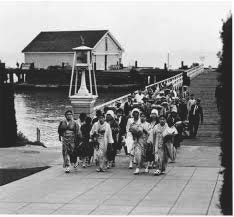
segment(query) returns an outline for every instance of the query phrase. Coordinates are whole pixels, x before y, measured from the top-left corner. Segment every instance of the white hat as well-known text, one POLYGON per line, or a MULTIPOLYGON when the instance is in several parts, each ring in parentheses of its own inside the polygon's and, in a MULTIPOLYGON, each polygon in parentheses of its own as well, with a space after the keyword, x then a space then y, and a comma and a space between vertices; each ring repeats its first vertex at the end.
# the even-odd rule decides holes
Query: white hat
POLYGON ((140 110, 138 108, 134 108, 131 113, 131 117, 134 112, 138 112, 140 116, 141 111, 140 113, 140 110))
POLYGON ((108 114, 112 116, 113 119, 115 115, 114 114, 113 110, 108 110, 106 114, 107 116, 108 114))
POLYGON ((136 112, 140 113, 140 110, 138 108, 134 108, 132 111, 132 113, 136 111, 136 112))
POLYGON ((158 117, 158 110, 156 109, 152 109, 151 114, 153 113, 157 115, 158 117))
POLYGON ((176 112, 177 114, 177 108, 178 107, 174 106, 171 108, 171 112, 176 112))

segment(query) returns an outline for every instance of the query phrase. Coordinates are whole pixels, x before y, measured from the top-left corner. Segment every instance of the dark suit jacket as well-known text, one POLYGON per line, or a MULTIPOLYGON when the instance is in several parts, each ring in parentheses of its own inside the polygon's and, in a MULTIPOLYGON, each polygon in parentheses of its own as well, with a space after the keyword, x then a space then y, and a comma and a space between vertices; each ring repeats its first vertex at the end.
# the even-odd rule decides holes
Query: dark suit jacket
POLYGON ((119 134, 120 136, 124 136, 126 134, 126 130, 127 120, 126 116, 122 116, 121 122, 119 124, 120 129, 119 134))
POLYGON ((189 120, 191 121, 200 122, 200 119, 202 123, 203 121, 203 110, 201 106, 199 105, 197 105, 198 107, 195 112, 195 116, 194 113, 193 115, 194 109, 196 105, 192 105, 191 109, 189 113, 189 120))

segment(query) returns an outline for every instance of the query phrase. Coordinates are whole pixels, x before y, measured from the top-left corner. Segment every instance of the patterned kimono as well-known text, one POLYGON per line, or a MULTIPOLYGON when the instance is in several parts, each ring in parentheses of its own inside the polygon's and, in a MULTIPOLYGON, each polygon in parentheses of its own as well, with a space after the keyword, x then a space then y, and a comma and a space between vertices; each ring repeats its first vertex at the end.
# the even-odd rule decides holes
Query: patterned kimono
POLYGON ((178 133, 177 129, 173 126, 172 127, 168 127, 163 133, 164 140, 164 144, 167 151, 168 157, 173 161, 175 161, 176 157, 176 149, 174 145, 174 135, 175 137, 178 133))
POLYGON ((133 151, 133 145, 134 141, 133 136, 131 130, 139 126, 140 126, 141 123, 140 118, 135 122, 133 118, 129 118, 126 126, 126 140, 125 140, 127 148, 128 153, 132 155, 134 154, 133 151))
POLYGON ((146 155, 146 147, 148 135, 149 123, 147 122, 143 122, 145 123, 142 123, 138 126, 135 129, 132 133, 134 138, 133 148, 133 152, 136 162, 138 166, 142 167, 145 161, 146 155))
POLYGON ((112 132, 110 126, 107 122, 105 122, 101 125, 99 121, 95 123, 94 124, 90 132, 90 136, 95 138, 99 144, 99 147, 96 153, 97 160, 99 161, 99 165, 103 170, 106 160, 107 162, 107 155, 106 157, 108 143, 113 143, 112 132))
POLYGON ((81 137, 81 133, 79 125, 73 120, 72 120, 68 122, 65 120, 63 121, 61 121, 59 126, 58 129, 59 134, 62 138, 62 146, 63 162, 64 160, 63 166, 64 168, 70 166, 70 163, 76 163, 77 156, 75 156, 75 150, 78 145, 79 141, 78 141, 81 137))
POLYGON ((168 161, 168 155, 167 148, 164 142, 164 137, 170 133, 167 123, 166 122, 164 126, 162 126, 159 124, 156 125, 153 130, 151 134, 148 139, 148 143, 149 142, 153 144, 154 153, 155 157, 156 168, 158 169, 162 172, 164 172, 166 169, 168 161))
MULTIPOLYGON (((146 152, 146 161, 149 162, 153 162, 154 160, 153 146, 152 143, 146 143, 146 148, 145 146, 146 152)), ((147 139, 151 134, 152 132, 154 127, 158 124, 157 123, 155 120, 155 122, 149 123, 148 130, 148 135, 147 139)))

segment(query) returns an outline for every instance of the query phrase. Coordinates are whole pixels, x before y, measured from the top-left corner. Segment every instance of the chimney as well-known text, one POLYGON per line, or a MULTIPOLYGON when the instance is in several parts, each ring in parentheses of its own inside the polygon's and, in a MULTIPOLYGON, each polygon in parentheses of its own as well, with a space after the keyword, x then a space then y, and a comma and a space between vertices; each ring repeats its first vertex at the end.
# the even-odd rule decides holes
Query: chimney
POLYGON ((184 66, 184 62, 182 60, 181 62, 181 68, 185 67, 184 66))
POLYGON ((137 61, 135 61, 135 68, 139 67, 137 65, 137 61))

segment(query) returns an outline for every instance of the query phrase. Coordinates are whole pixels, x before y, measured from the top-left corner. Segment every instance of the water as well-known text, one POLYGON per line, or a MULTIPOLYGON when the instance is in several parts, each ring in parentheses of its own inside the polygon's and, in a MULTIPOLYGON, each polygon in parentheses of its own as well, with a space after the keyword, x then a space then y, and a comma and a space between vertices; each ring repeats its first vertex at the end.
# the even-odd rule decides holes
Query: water
MULTIPOLYGON (((15 95, 15 104, 16 116, 18 131, 21 131, 29 140, 34 141, 36 140, 36 128, 38 127, 41 132, 41 141, 48 147, 60 145, 58 138, 57 128, 59 123, 64 117, 65 107, 71 105, 69 100, 67 91, 61 90, 57 90, 45 89, 43 90, 37 90, 17 91, 15 95)), ((107 92, 100 93, 96 103, 97 105, 108 101, 128 93, 127 91, 124 92, 120 91, 116 92, 106 91, 107 92)))

